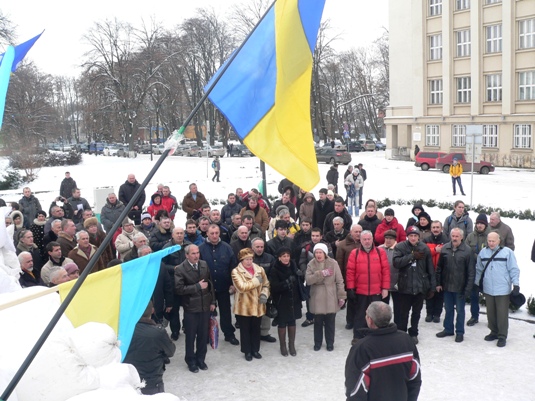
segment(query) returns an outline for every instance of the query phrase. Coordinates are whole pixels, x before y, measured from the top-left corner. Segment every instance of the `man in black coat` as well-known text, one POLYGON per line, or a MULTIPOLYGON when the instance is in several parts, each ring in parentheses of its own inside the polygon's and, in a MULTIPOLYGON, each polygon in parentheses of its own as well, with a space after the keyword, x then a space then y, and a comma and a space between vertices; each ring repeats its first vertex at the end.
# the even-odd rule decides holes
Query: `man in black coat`
POLYGON ((419 355, 416 346, 408 335, 397 329, 395 323, 390 323, 392 312, 390 306, 381 301, 375 301, 370 304, 366 311, 366 321, 369 328, 367 335, 352 347, 347 358, 345 368, 345 384, 347 401, 367 400, 380 401, 417 401, 421 386, 421 377, 419 355))
POLYGON ((247 248, 251 248, 251 241, 249 238, 249 229, 245 226, 240 226, 237 231, 238 238, 230 242, 230 244, 236 258, 238 260, 238 255, 241 250, 247 248))
POLYGON ((407 240, 397 244, 394 249, 393 260, 394 268, 399 270, 398 287, 400 306, 400 314, 399 329, 403 331, 407 331, 415 343, 418 344, 418 325, 423 304, 424 298, 433 296, 436 289, 436 285, 435 272, 429 247, 420 241, 420 231, 416 226, 411 226, 407 231, 407 240), (411 321, 411 327, 408 329, 409 314, 412 308, 411 321))
POLYGON ((435 335, 440 338, 454 335, 454 315, 456 312, 457 316, 455 326, 455 342, 462 342, 464 334, 465 312, 465 302, 470 296, 475 277, 475 266, 476 262, 474 254, 469 246, 464 243, 463 238, 463 231, 456 227, 451 230, 450 234, 451 242, 446 243, 442 248, 437 266, 436 275, 437 292, 444 292, 444 303, 445 309, 444 330, 435 335))
POLYGON ((138 323, 136 325, 128 351, 123 362, 131 364, 136 368, 141 379, 146 382, 146 386, 140 390, 144 395, 150 395, 164 392, 163 374, 165 369, 165 361, 174 355, 176 348, 170 339, 165 329, 157 326, 151 318, 153 308, 150 302, 138 323))
POLYGON ((345 206, 345 200, 341 197, 336 197, 334 204, 334 210, 327 215, 323 227, 317 227, 322 229, 323 233, 325 233, 334 230, 333 219, 336 217, 341 217, 344 222, 343 226, 345 230, 350 230, 353 223, 351 215, 348 212, 345 206))
POLYGON ((326 188, 321 188, 319 191, 319 200, 315 201, 314 206, 313 213, 312 228, 316 227, 323 228, 326 216, 331 212, 334 211, 334 203, 330 201, 327 197, 327 192, 328 192, 326 188))
MULTIPOLYGON (((232 225, 232 216, 240 213, 242 206, 236 202, 236 195, 233 193, 228 193, 227 204, 222 208, 221 213, 221 220, 228 226, 232 225)), ((230 234, 232 235, 233 230, 230 234)))
POLYGON ((338 166, 335 162, 330 168, 326 176, 326 177, 328 184, 330 184, 334 185, 334 192, 338 194, 338 181, 339 179, 338 166))
POLYGON ((198 246, 191 244, 185 247, 185 254, 186 260, 175 268, 175 290, 176 294, 182 297, 182 303, 184 310, 184 320, 186 341, 185 344, 185 360, 191 372, 196 373, 200 370, 208 370, 205 360, 207 349, 210 313, 214 311, 216 307, 216 298, 209 268, 206 262, 201 260, 198 246), (195 352, 195 343, 197 349, 195 352))
MULTIPOLYGON (((137 191, 140 186, 139 182, 136 179, 134 174, 129 174, 126 182, 120 186, 119 193, 119 200, 126 206, 134 196, 135 192, 137 191)), ((145 191, 142 191, 140 195, 136 200, 133 206, 128 215, 138 226, 141 222, 141 218, 140 220, 142 210, 146 197, 145 191)))
POLYGON ((266 247, 266 252, 270 253, 271 255, 276 256, 279 250, 284 247, 290 249, 294 253, 294 247, 293 240, 287 236, 288 231, 288 223, 284 220, 277 220, 275 226, 275 230, 277 235, 267 242, 266 247))
POLYGON ((150 239, 150 246, 154 252, 161 250, 168 241, 172 238, 171 223, 171 219, 168 217, 162 217, 160 220, 160 224, 155 227, 152 232, 150 239))
POLYGON ((62 181, 60 185, 60 197, 67 199, 68 198, 72 196, 72 193, 73 189, 77 188, 77 185, 75 180, 70 176, 70 172, 66 172, 65 177, 62 181))
POLYGON ((378 226, 381 222, 377 215, 377 211, 375 207, 371 204, 367 206, 365 213, 366 213, 365 217, 357 223, 362 226, 363 230, 371 231, 375 238, 375 232, 378 226))

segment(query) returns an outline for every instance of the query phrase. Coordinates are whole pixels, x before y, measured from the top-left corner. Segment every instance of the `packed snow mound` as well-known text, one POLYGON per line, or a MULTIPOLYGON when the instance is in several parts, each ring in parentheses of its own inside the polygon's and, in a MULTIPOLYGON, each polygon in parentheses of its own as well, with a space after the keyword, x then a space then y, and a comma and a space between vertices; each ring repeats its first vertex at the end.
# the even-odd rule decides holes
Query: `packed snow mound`
POLYGON ((129 387, 135 390, 142 388, 144 386, 135 367, 131 364, 115 363, 110 363, 97 369, 100 377, 100 389, 115 389, 121 387, 129 387))
POLYGON ((70 337, 78 350, 81 356, 87 364, 97 368, 116 362, 121 362, 121 352, 118 346, 117 336, 114 330, 106 324, 94 322, 89 322, 73 330, 70 337))
POLYGON ((80 354, 69 336, 61 335, 48 339, 22 378, 17 387, 17 394, 20 401, 63 401, 80 394, 99 388, 100 382, 96 368, 87 364, 80 354))

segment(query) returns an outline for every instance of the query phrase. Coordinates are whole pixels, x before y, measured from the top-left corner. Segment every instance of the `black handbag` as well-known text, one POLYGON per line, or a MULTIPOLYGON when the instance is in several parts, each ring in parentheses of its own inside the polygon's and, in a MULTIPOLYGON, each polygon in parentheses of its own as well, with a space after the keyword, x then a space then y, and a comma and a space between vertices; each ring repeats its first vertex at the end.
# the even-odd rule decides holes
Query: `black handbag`
POLYGON ((272 298, 270 296, 266 304, 266 316, 272 319, 275 319, 278 315, 278 311, 276 307, 273 302, 272 298))

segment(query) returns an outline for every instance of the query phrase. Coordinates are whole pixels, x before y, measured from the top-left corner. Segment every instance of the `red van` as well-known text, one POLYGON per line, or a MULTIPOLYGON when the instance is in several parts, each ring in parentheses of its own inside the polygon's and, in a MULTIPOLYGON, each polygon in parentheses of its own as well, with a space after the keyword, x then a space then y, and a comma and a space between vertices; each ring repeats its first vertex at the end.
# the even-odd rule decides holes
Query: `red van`
POLYGON ((436 168, 436 159, 445 155, 445 152, 434 152, 420 151, 415 158, 415 166, 420 168, 425 171, 429 170, 431 168, 436 168))

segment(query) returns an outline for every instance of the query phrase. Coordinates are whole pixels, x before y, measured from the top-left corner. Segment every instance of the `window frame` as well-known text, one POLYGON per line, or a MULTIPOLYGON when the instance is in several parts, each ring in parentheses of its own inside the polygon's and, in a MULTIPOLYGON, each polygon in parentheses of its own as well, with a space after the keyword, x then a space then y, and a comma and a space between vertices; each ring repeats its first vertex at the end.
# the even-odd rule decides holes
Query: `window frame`
POLYGON ((429 60, 431 61, 442 60, 442 35, 441 33, 439 34, 429 35, 429 60))
POLYGON ((494 24, 485 26, 485 54, 501 53, 503 48, 503 29, 502 24, 494 24))
POLYGON ((498 102, 502 101, 502 73, 492 74, 485 75, 485 102, 498 102))
POLYGON ((518 100, 535 100, 535 70, 531 70, 527 71, 522 71, 518 73, 518 100), (524 79, 521 77, 525 77, 524 79))
POLYGON ((456 0, 455 3, 455 10, 458 11, 469 9, 470 9, 470 0, 456 0))
POLYGON ((522 20, 518 21, 519 46, 519 49, 526 49, 535 48, 535 18, 529 18, 522 20))
POLYGON ((427 124, 426 126, 425 137, 425 146, 439 147, 440 145, 440 126, 437 124, 427 124))
POLYGON ((439 105, 443 104, 443 80, 441 79, 431 79, 427 82, 429 82, 429 104, 432 105, 439 105))
POLYGON ((471 34, 470 29, 461 30, 455 31, 456 41, 456 57, 469 57, 471 54, 471 34))
POLYGON ((429 17, 432 17, 442 15, 442 0, 429 0, 428 7, 428 13, 429 17))
POLYGON ((456 77, 456 103, 465 104, 471 102, 471 76, 465 76, 461 77, 456 77))
POLYGON ((496 124, 489 124, 487 125, 483 125, 482 147, 486 148, 498 148, 498 125, 496 124))
POLYGON ((516 149, 532 149, 532 145, 533 141, 532 132, 533 129, 531 124, 515 124, 513 132, 513 147, 516 149))
POLYGON ((453 124, 455 125, 452 125, 452 147, 465 147, 466 145, 466 125, 457 124, 453 124))

